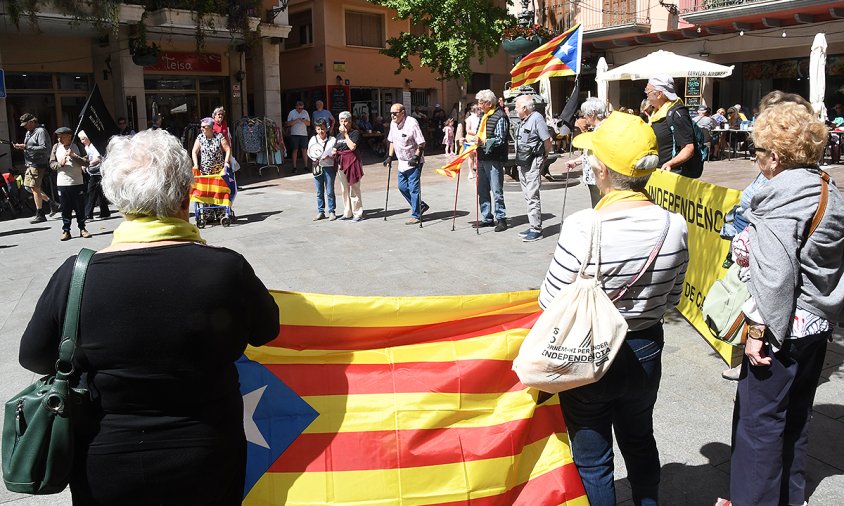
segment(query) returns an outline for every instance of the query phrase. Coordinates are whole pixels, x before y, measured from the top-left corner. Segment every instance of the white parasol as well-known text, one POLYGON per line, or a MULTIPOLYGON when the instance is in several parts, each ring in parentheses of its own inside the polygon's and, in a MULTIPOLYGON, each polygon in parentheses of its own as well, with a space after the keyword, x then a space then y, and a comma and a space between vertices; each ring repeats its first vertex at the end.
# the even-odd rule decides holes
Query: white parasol
POLYGON ((608 82, 602 76, 608 71, 608 65, 604 57, 601 57, 598 62, 596 70, 597 97, 605 103, 608 103, 608 82))
POLYGON ((824 33, 817 33, 814 39, 811 49, 809 67, 809 75, 810 83, 809 100, 818 116, 822 121, 826 121, 827 117, 826 108, 824 102, 825 94, 826 60, 827 43, 824 33))
POLYGON ((723 78, 731 76, 734 66, 726 66, 706 61, 680 55, 667 51, 659 50, 644 57, 601 74, 596 75, 596 79, 604 81, 647 79, 655 75, 667 75, 674 78, 701 77, 723 78))

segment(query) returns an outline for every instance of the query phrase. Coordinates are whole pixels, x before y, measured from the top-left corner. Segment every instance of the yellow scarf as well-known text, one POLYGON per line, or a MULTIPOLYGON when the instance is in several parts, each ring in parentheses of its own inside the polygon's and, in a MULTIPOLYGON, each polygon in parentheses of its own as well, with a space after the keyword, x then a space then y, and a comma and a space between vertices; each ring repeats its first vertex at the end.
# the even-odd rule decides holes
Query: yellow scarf
POLYGON ((678 97, 675 101, 671 102, 667 102, 662 105, 659 109, 650 116, 649 120, 649 124, 652 124, 660 120, 664 119, 667 115, 668 111, 673 107, 678 104, 683 105, 683 101, 678 97))
POLYGON ((647 193, 628 190, 613 190, 601 198, 594 208, 596 211, 604 207, 620 202, 650 201, 651 200, 647 193))
POLYGON ((486 126, 488 118, 496 111, 496 107, 492 107, 488 112, 483 115, 479 124, 478 131, 478 137, 479 141, 478 144, 482 146, 486 140, 486 126))
POLYGON ((120 243, 142 243, 162 241, 190 241, 205 244, 205 240, 200 237, 198 227, 182 219, 169 217, 165 218, 159 218, 151 216, 140 216, 126 215, 125 220, 114 230, 112 245, 120 243))

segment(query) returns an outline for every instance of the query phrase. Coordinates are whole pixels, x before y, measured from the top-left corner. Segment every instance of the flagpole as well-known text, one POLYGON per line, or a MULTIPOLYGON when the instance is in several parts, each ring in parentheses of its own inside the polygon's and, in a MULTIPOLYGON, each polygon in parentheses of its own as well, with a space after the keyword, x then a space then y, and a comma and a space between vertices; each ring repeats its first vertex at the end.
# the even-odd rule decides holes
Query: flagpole
POLYGON ((478 183, 480 175, 480 171, 477 157, 476 153, 473 153, 475 164, 475 166, 477 169, 475 176, 476 202, 476 235, 479 235, 480 224, 479 217, 479 198, 478 183))
POLYGON ((421 166, 419 168, 419 228, 421 229, 423 226, 423 214, 422 210, 423 206, 422 191, 422 180, 421 182, 423 172, 421 166))
POLYGON ((459 187, 460 177, 460 171, 459 173, 458 171, 457 176, 454 204, 453 218, 452 227, 452 231, 455 231, 456 213, 457 204, 458 200, 459 187))

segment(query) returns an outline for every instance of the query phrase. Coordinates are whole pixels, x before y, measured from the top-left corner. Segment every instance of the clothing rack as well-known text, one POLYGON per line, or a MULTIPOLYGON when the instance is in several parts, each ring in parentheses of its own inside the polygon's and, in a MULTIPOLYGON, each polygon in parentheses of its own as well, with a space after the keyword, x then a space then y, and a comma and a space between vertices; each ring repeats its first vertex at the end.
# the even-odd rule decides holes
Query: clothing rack
MULTIPOLYGON (((259 177, 264 169, 275 168, 280 176, 280 167, 274 163, 274 152, 282 150, 282 160, 284 156, 284 145, 279 127, 272 119, 264 117, 243 117, 234 124, 233 143, 237 152, 260 154, 265 156, 265 164, 258 168, 259 177)), ((258 157, 256 155, 256 163, 260 163, 258 157)))

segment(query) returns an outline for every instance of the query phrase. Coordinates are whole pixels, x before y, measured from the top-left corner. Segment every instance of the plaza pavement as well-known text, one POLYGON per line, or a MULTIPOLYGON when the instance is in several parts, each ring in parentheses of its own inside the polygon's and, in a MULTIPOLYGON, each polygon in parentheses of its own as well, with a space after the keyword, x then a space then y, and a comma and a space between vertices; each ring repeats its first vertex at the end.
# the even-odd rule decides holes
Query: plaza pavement
MULTIPOLYGON (((545 239, 524 244, 516 234, 527 227, 524 202, 517 183, 506 177, 505 196, 511 229, 500 234, 487 227, 478 232, 470 226, 475 217, 474 182, 461 177, 455 231, 451 231, 456 182, 432 172, 445 161, 443 156, 428 156, 423 178, 423 198, 430 206, 423 227, 405 225, 409 208, 396 189, 393 171, 386 222, 383 211, 387 173, 374 156, 368 156, 362 187, 366 218, 362 223, 310 221, 316 212, 312 178, 309 174, 290 175, 289 164, 278 175, 274 169, 266 169, 261 178, 248 166, 240 176, 241 190, 234 206, 240 219, 233 227, 210 226, 201 233, 212 244, 231 248, 244 254, 269 289, 360 295, 424 295, 504 292, 538 288, 554 251, 564 202, 566 215, 589 206, 588 191, 572 176, 567 193, 563 182, 542 182, 542 199, 545 239)), ((718 496, 728 497, 730 429, 735 383, 720 378, 725 363, 676 312, 666 316, 666 340, 660 396, 656 406, 655 432, 662 459, 661 503, 668 505, 711 505, 718 496)), ((0 398, 7 399, 36 378, 17 362, 19 338, 48 279, 61 262, 81 247, 102 248, 110 243, 111 233, 120 221, 119 217, 87 225, 94 238, 60 242, 60 219, 30 226, 28 218, 0 222, 0 302, 0 398)), ((811 432, 808 476, 810 505, 844 505, 844 371, 844 336, 839 329, 826 357, 822 381, 817 394, 811 432)), ((755 177, 754 163, 744 160, 707 162, 702 180, 741 189, 755 177)), ((57 496, 29 497, 1 490, 0 502, 24 505, 70 505, 69 492, 57 496)), ((623 461, 616 451, 618 504, 632 504, 623 461)), ((836 166, 829 169, 839 182, 844 181, 844 168, 836 166)), ((556 177, 565 171, 562 160, 550 167, 556 177)))

